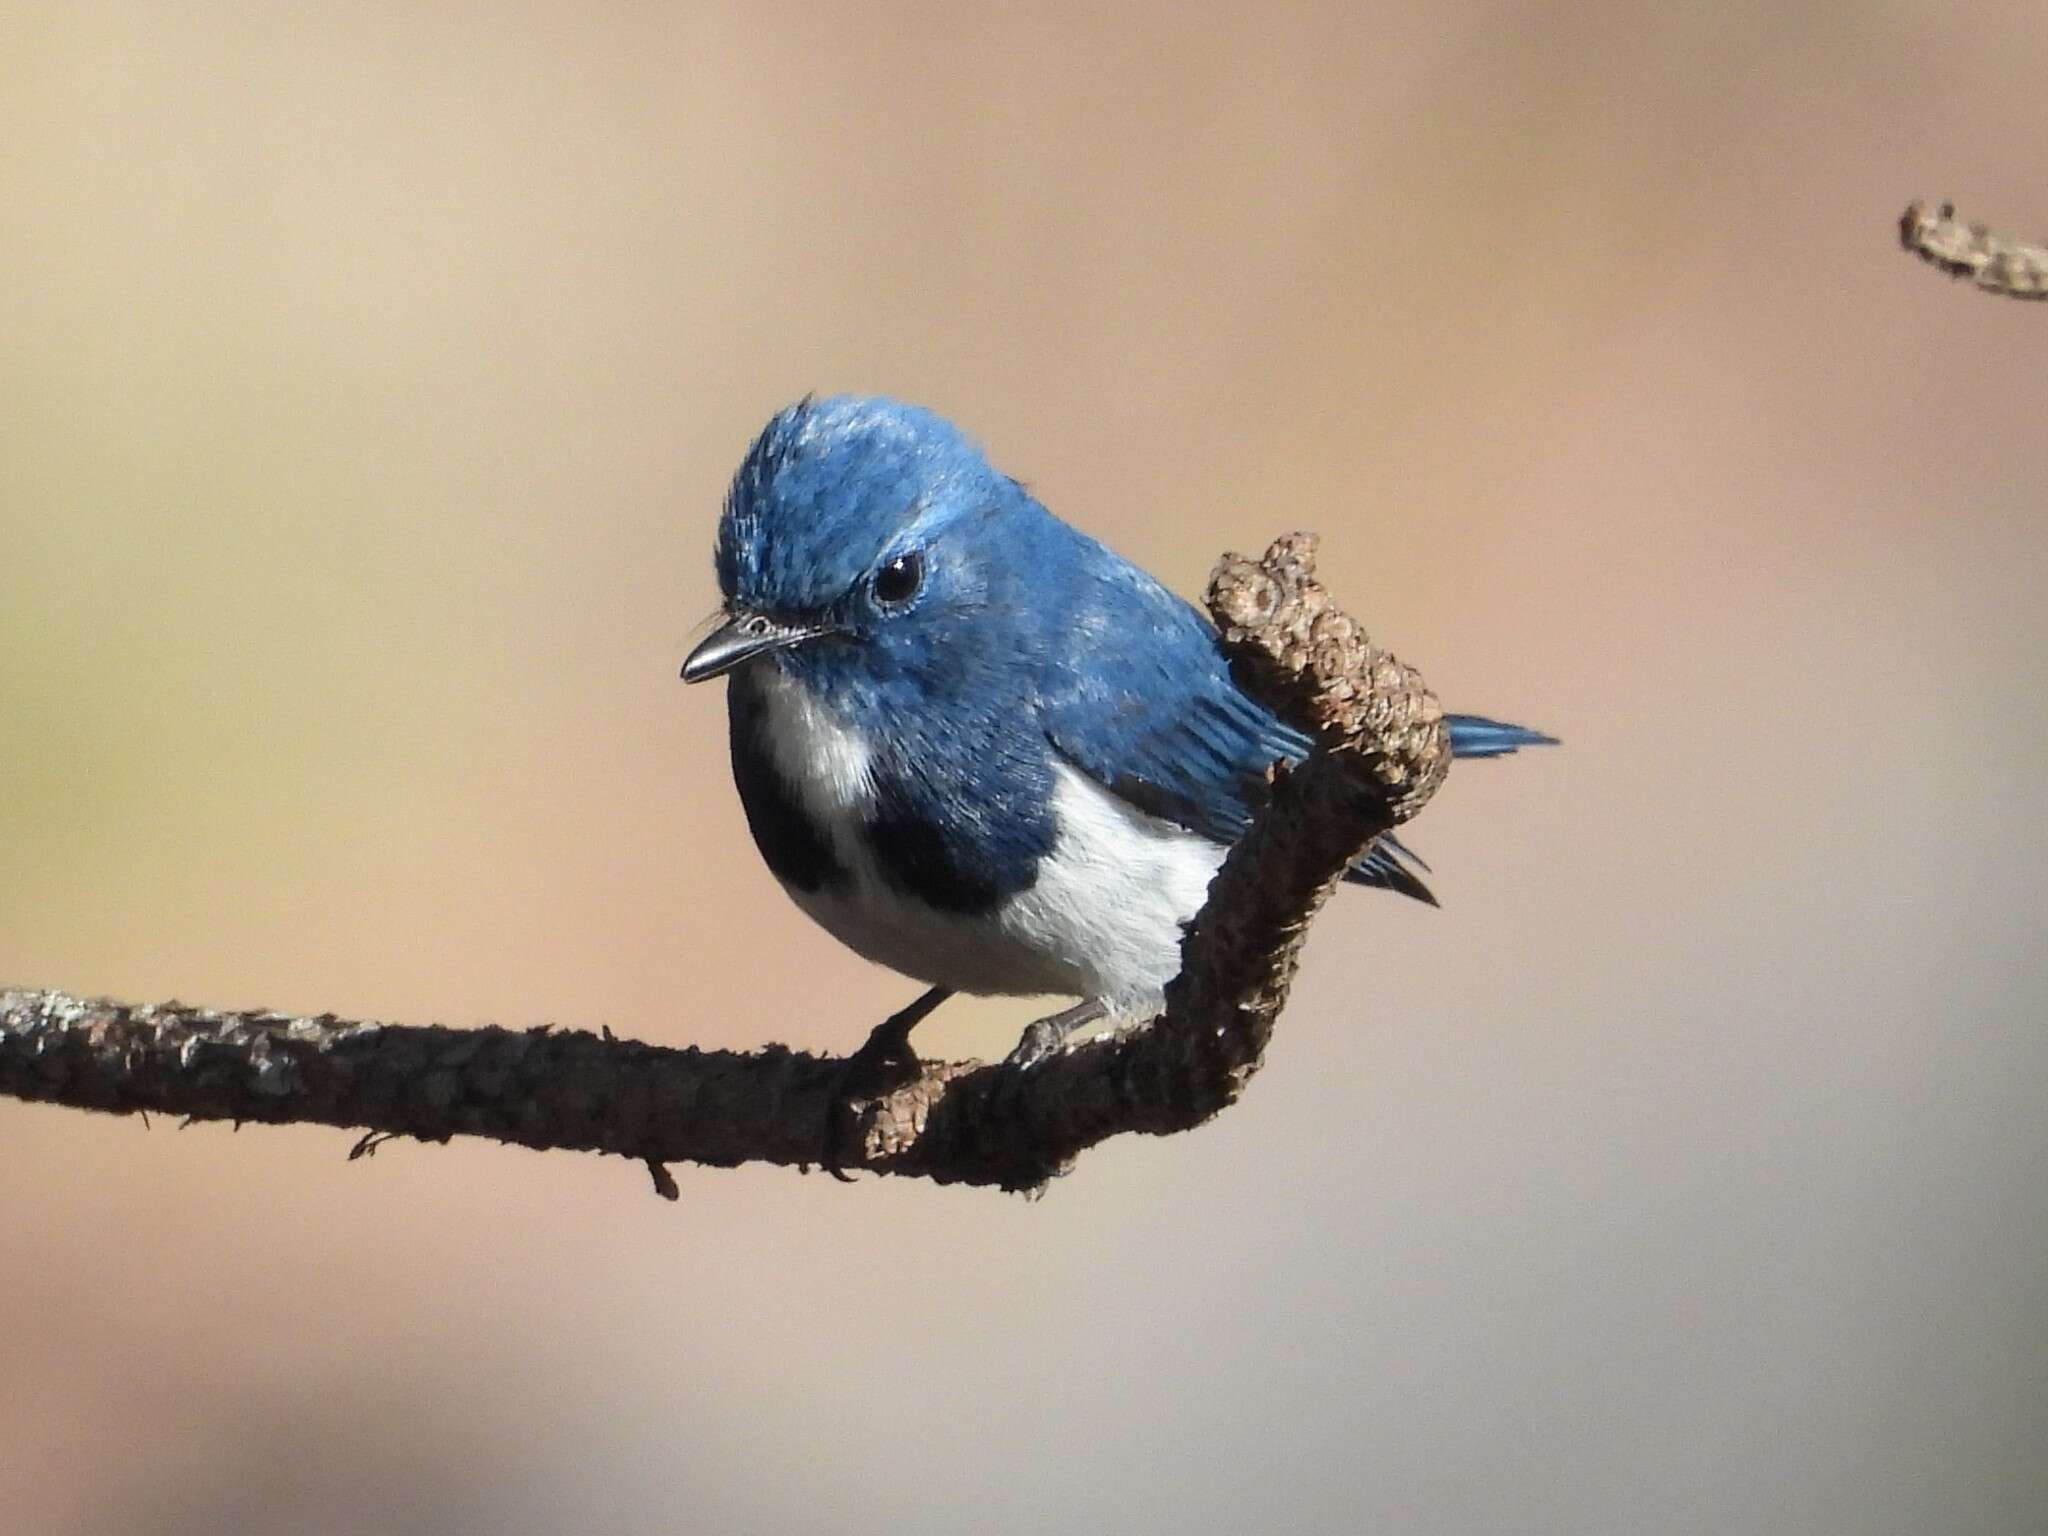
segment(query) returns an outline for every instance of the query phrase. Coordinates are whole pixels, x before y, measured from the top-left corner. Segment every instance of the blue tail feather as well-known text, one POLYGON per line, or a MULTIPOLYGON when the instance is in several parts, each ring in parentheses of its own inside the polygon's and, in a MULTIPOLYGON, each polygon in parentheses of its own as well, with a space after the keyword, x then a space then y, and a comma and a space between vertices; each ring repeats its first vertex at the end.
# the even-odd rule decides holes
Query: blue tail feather
MULTIPOLYGON (((1422 877, 1429 865, 1389 833, 1378 840, 1346 873, 1346 881, 1397 892, 1433 906, 1441 905, 1422 877)), ((1489 758, 1512 754, 1522 748, 1557 744, 1557 738, 1528 728, 1473 715, 1452 714, 1446 716, 1454 758, 1489 758)))
POLYGON ((1391 834, 1385 834, 1365 854, 1347 870, 1344 878, 1349 882, 1392 891, 1433 906, 1441 905, 1421 875, 1429 866, 1391 834))
POLYGON ((1460 758, 1487 758, 1511 754, 1522 748, 1558 744, 1557 738, 1529 728, 1474 715, 1449 714, 1445 717, 1449 730, 1453 756, 1460 758))

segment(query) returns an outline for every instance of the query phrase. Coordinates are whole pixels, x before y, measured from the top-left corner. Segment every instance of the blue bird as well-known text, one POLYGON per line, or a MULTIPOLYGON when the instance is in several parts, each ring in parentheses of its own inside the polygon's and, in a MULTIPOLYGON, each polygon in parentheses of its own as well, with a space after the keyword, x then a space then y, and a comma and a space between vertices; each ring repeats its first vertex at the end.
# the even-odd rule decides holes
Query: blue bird
MULTIPOLYGON (((910 1029, 951 993, 1073 996, 1080 1003, 1028 1031, 1013 1060, 1037 1060, 1085 1022, 1155 1010, 1179 965, 1179 944, 1218 867, 1266 792, 1268 766, 1307 754, 1308 741, 1234 686, 1208 620, 1136 567, 1057 518, 941 416, 886 398, 805 399, 774 416, 751 446, 733 481, 717 533, 715 565, 724 602, 718 625, 682 664, 688 683, 727 675, 732 768, 749 827, 770 870, 804 912, 859 954, 927 984, 928 992, 876 1030, 863 1054, 902 1059, 910 1029)), ((1389 835, 1358 861, 1348 878, 1433 903, 1417 858, 1389 835)), ((1494 758, 1553 738, 1476 716, 1448 717, 1454 755, 1494 758)))

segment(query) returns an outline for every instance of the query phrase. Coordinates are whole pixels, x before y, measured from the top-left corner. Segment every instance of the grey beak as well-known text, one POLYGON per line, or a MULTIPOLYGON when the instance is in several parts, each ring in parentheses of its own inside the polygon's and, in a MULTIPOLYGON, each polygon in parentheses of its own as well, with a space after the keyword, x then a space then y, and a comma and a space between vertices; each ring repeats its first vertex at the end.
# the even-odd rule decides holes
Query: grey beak
POLYGON ((759 614, 736 613, 731 615, 691 651, 682 664, 681 679, 687 683, 695 683, 723 675, 754 657, 793 646, 825 632, 818 628, 789 625, 759 614))

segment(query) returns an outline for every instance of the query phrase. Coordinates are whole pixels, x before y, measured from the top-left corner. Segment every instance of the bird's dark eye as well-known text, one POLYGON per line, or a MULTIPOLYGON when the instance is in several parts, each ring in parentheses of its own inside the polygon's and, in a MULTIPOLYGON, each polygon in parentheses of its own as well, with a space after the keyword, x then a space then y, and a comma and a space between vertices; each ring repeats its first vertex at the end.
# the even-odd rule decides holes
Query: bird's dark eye
POLYGON ((877 602, 886 606, 896 606, 909 601, 921 588, 924 576, 922 556, 915 552, 910 552, 898 556, 881 566, 873 578, 872 589, 877 602))

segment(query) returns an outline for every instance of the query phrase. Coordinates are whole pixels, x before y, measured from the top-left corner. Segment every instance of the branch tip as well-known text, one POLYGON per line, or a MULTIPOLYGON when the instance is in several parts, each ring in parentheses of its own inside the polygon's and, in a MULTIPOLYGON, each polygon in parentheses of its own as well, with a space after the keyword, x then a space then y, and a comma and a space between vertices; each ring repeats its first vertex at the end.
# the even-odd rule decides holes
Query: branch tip
POLYGON ((1935 206, 1918 199, 1905 208, 1898 225, 1902 247, 1952 277, 1968 280, 1980 289, 2010 297, 2033 300, 2048 299, 2048 247, 1999 237, 1984 224, 1967 224, 1958 218, 1953 204, 1945 201, 1935 206))

